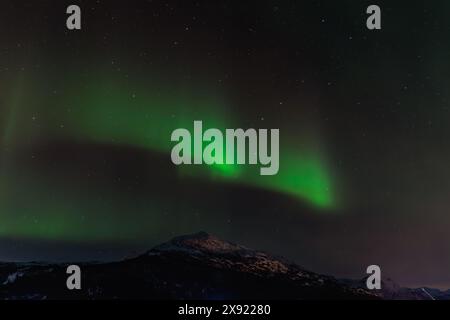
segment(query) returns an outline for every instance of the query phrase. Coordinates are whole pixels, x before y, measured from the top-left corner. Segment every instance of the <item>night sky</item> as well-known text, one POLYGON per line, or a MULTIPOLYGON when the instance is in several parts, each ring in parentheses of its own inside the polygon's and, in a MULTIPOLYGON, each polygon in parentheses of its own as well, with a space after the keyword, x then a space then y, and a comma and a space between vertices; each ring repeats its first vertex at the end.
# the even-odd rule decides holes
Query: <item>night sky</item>
POLYGON ((450 138, 450 3, 446 1, 375 1, 382 8, 382 30, 370 31, 366 28, 366 9, 373 1, 157 1, 64 1, 35 1, 3 0, 0 4, 0 261, 61 260, 107 260, 128 257, 181 234, 205 231, 230 241, 285 256, 313 271, 344 277, 362 278, 368 265, 378 264, 384 274, 407 286, 450 287, 450 138), (207 128, 280 128, 280 170, 277 176, 259 176, 259 165, 174 166, 170 159, 170 133, 177 128, 192 129, 194 120, 201 120, 207 128), (66 27, 66 7, 77 3, 82 9, 82 31, 69 31, 66 27))

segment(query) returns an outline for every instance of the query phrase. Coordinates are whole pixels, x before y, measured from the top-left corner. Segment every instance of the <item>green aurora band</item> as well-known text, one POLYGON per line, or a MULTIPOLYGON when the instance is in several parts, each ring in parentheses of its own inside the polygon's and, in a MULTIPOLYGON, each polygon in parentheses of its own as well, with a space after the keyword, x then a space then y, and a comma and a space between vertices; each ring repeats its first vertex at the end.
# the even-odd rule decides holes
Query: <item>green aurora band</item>
MULTIPOLYGON (((65 93, 59 98, 44 96, 38 84, 20 83, 4 107, 9 117, 1 119, 3 152, 0 156, 0 235, 36 239, 79 241, 133 241, 152 238, 151 232, 161 232, 166 221, 150 213, 163 211, 167 206, 167 199, 136 202, 134 198, 119 200, 123 205, 104 205, 102 199, 112 196, 107 187, 94 197, 89 191, 62 183, 58 179, 45 177, 41 174, 19 168, 9 159, 14 157, 15 150, 40 140, 31 136, 47 135, 74 141, 123 145, 168 155, 173 145, 169 137, 174 128, 191 128, 194 120, 203 120, 205 126, 224 129, 242 127, 242 119, 227 108, 226 100, 218 94, 199 94, 189 89, 175 94, 168 90, 142 88, 133 90, 126 86, 101 79, 70 93, 65 93), (42 125, 33 127, 30 123, 30 114, 37 114, 42 125), (121 213, 125 210, 130 213, 124 217, 121 213), (50 108, 41 108, 46 103, 50 108), (133 215, 134 219, 127 219, 129 215, 133 215)), ((332 179, 323 156, 303 143, 290 143, 283 139, 283 130, 281 130, 280 153, 280 172, 275 176, 265 177, 259 175, 258 166, 241 165, 177 166, 180 179, 193 177, 207 180, 246 185, 291 195, 321 211, 330 212, 338 206, 332 179)), ((73 84, 71 88, 80 88, 73 84)))
MULTIPOLYGON (((202 120, 205 126, 223 129, 240 127, 238 116, 231 114, 224 100, 202 95, 196 95, 189 91, 177 95, 161 94, 161 90, 150 91, 142 89, 138 93, 109 84, 103 84, 100 88, 93 86, 86 92, 77 94, 77 112, 71 112, 70 118, 64 121, 69 124, 69 131, 74 139, 85 139, 102 143, 122 144, 167 153, 171 151, 173 144, 170 140, 171 132, 177 128, 192 128, 193 120, 202 120)), ((193 175, 211 179, 219 179, 268 189, 289 194, 309 203, 319 209, 331 209, 337 206, 330 174, 323 156, 303 146, 292 143, 284 143, 281 131, 280 154, 280 170, 277 175, 269 177, 260 176, 254 166, 244 165, 231 165, 227 164, 197 167, 198 166, 181 166, 177 168, 184 175, 193 175)))

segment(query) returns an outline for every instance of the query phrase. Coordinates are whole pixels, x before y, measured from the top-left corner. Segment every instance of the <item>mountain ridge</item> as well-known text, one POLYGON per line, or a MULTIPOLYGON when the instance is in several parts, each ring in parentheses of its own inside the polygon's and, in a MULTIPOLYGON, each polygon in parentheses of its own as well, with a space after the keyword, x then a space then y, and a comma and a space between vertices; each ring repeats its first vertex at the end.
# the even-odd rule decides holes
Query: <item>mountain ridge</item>
POLYGON ((115 262, 78 263, 82 271, 82 290, 69 291, 65 286, 67 277, 66 270, 69 263, 30 263, 26 264, 14 263, 0 263, 0 299, 87 299, 91 300, 104 299, 159 299, 238 300, 243 299, 288 300, 309 299, 317 300, 326 299, 362 300, 393 299, 405 299, 426 300, 450 298, 445 292, 435 289, 420 288, 416 289, 402 288, 389 279, 383 283, 382 290, 370 291, 365 288, 365 279, 357 280, 340 279, 312 272, 286 259, 230 242, 224 241, 205 232, 201 232, 174 238, 132 258, 115 262))

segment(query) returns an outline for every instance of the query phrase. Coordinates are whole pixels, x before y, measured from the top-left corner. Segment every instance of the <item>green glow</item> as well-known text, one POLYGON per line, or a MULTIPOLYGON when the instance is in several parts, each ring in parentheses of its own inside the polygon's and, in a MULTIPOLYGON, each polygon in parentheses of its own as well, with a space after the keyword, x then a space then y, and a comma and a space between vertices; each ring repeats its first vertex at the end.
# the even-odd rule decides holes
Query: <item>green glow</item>
POLYGON ((128 242, 135 242, 141 239, 147 239, 152 235, 157 234, 161 227, 160 222, 150 213, 162 211, 160 204, 150 201, 144 205, 127 196, 121 195, 121 198, 107 199, 116 192, 104 188, 99 184, 89 187, 103 191, 92 193, 91 189, 68 185, 50 178, 37 175, 30 172, 9 173, 5 178, 9 187, 5 192, 0 208, 1 212, 0 236, 11 236, 23 238, 53 240, 62 240, 77 242, 95 241, 128 242), (135 219, 146 210, 148 214, 141 220, 135 219), (123 214, 123 207, 136 211, 123 214))
POLYGON ((105 81, 100 85, 90 86, 88 90, 76 91, 70 101, 74 107, 69 114, 63 113, 58 117, 66 118, 67 128, 73 139, 85 139, 105 143, 129 145, 142 148, 147 148, 162 152, 167 152, 171 151, 170 134, 174 129, 189 126, 193 121, 202 118, 215 126, 221 126, 230 121, 225 108, 219 99, 200 97, 195 95, 188 91, 179 93, 175 95, 170 92, 163 92, 158 87, 152 90, 123 88, 105 81))
MULTIPOLYGON (((151 90, 134 90, 106 81, 98 81, 101 85, 91 85, 88 90, 77 92, 70 104, 76 106, 67 119, 67 131, 73 139, 87 139, 97 142, 128 145, 168 153, 174 145, 170 140, 171 132, 177 128, 185 128, 192 130, 194 120, 203 120, 205 130, 212 127, 222 129, 237 127, 238 115, 232 114, 223 97, 197 94, 194 90, 187 90, 173 94, 160 88, 151 90)), ((210 179, 218 179, 256 186, 292 195, 321 209, 331 209, 337 205, 331 179, 325 163, 320 156, 305 147, 297 149, 291 144, 280 147, 280 171, 276 176, 266 177, 258 175, 259 166, 217 164, 210 166, 179 166, 180 176, 197 176, 210 179)), ((280 137, 283 139, 283 129, 280 137)))
MULTIPOLYGON (((8 104, 9 115, 2 123, 2 146, 11 146, 10 150, 17 150, 30 144, 30 138, 39 135, 72 141, 124 145, 168 155, 174 144, 169 140, 173 129, 184 128, 193 130, 193 120, 203 120, 204 129, 213 127, 221 130, 243 127, 239 112, 234 111, 224 96, 204 88, 195 90, 188 87, 175 92, 158 86, 134 87, 101 78, 91 80, 88 86, 72 85, 73 93, 66 92, 59 98, 40 95, 40 86, 29 81, 16 87, 18 92, 13 94, 8 104), (25 84, 28 94, 23 96, 20 92, 25 84), (30 120, 35 114, 39 125, 30 120)), ((160 214, 170 206, 169 199, 155 199, 137 200, 125 195, 118 195, 113 188, 101 183, 85 185, 77 188, 45 173, 38 174, 31 169, 27 172, 8 159, 15 154, 11 151, 0 155, 0 237, 7 236, 53 240, 86 241, 135 241, 148 238, 162 232, 167 219, 160 214), (103 195, 101 199, 97 197, 100 191, 103 195)), ((334 184, 324 157, 306 144, 287 142, 285 137, 297 138, 300 132, 287 132, 281 129, 280 170, 276 176, 263 176, 259 174, 260 165, 194 165, 177 167, 180 179, 191 178, 245 185, 290 195, 325 212, 332 210, 338 205, 334 188, 334 184)), ((318 145, 320 140, 310 141, 310 145, 318 145)), ((172 207, 172 212, 181 211, 176 207, 172 207)))
POLYGON ((286 152, 281 159, 282 169, 280 169, 279 174, 274 176, 270 181, 264 179, 260 185, 303 198, 320 208, 330 208, 336 205, 334 198, 330 177, 324 169, 325 167, 322 161, 317 157, 308 155, 307 153, 302 154, 298 154, 286 152))

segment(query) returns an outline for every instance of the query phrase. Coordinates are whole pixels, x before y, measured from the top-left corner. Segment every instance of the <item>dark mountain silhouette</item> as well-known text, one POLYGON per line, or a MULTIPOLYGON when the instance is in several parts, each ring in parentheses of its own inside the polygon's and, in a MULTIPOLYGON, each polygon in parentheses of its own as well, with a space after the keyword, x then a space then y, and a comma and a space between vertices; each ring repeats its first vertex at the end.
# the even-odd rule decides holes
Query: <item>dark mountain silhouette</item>
MULTIPOLYGON (((391 299, 399 298, 426 299, 431 298, 419 289, 407 289, 412 291, 405 294, 402 289, 395 286, 391 289, 379 292, 374 292, 364 289, 365 281, 338 280, 332 277, 314 273, 282 258, 275 257, 263 252, 252 250, 242 246, 220 240, 206 233, 200 233, 192 235, 179 237, 156 247, 142 255, 119 262, 103 263, 80 263, 82 274, 82 290, 69 291, 66 287, 66 269, 69 264, 15 263, 0 263, 0 299, 212 299, 216 300, 229 299, 391 299)), ((437 292, 429 288, 430 293, 438 297, 437 292)))
MULTIPOLYGON (((370 291, 374 294, 385 300, 450 300, 450 290, 446 291, 442 291, 438 289, 429 288, 425 287, 419 288, 410 288, 402 287, 393 280, 389 278, 381 281, 381 290, 370 291)), ((365 286, 367 277, 361 280, 350 280, 346 279, 342 280, 338 280, 343 284, 349 286, 353 288, 362 288, 365 286)))

